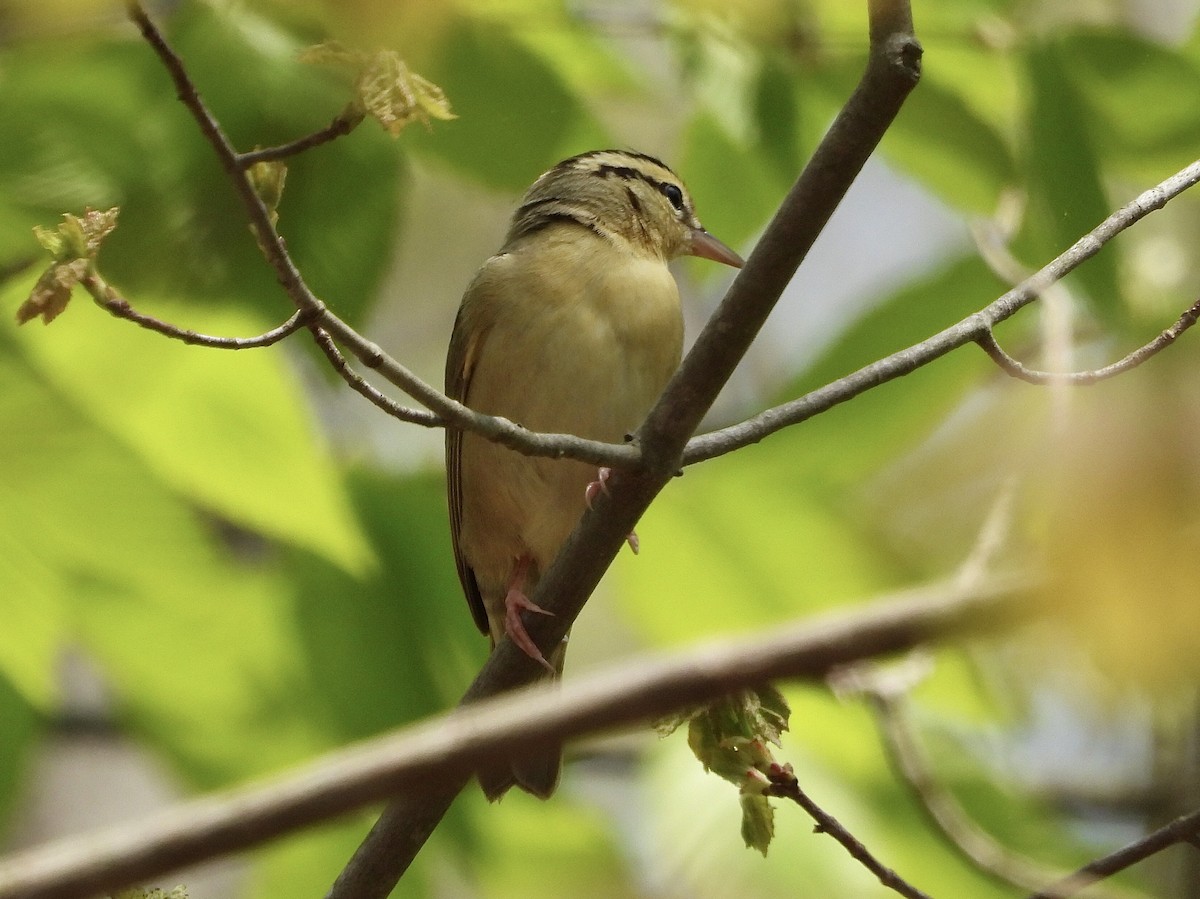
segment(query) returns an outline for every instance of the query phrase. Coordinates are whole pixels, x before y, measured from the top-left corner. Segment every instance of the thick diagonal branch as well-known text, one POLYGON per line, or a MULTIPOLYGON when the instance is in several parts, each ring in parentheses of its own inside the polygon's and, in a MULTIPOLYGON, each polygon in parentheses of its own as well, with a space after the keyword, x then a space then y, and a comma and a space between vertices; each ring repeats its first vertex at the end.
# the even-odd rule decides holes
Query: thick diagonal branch
MULTIPOLYGON (((328 820, 393 794, 399 788, 435 783, 447 790, 464 781, 472 766, 486 757, 657 717, 763 681, 791 676, 822 680, 834 668, 941 639, 985 634, 1021 614, 1028 583, 1012 580, 985 586, 931 585, 858 608, 772 628, 768 631, 623 664, 552 689, 511 695, 340 750, 272 780, 189 801, 137 821, 27 851, 0 861, 0 899, 79 899, 158 877, 184 865, 254 846, 285 833, 328 820)), ((415 843, 421 832, 408 829, 404 839, 415 843)), ((433 803, 440 791, 422 793, 433 803)))
MULTIPOLYGON (((560 641, 646 508, 677 470, 686 443, 764 323, 788 282, 917 82, 921 49, 914 36, 908 2, 877 0, 870 3, 871 53, 862 81, 830 129, 707 326, 638 433, 643 464, 635 471, 618 471, 610 481, 612 497, 599 503, 597 511, 584 516, 531 599, 554 614, 530 622, 529 632, 544 650, 560 641)), ((329 899, 380 899, 388 895, 463 784, 459 782, 430 790, 413 790, 397 799, 386 810, 329 893, 329 899)), ((500 643, 463 698, 468 703, 529 682, 537 673, 536 665, 509 641, 500 643)))

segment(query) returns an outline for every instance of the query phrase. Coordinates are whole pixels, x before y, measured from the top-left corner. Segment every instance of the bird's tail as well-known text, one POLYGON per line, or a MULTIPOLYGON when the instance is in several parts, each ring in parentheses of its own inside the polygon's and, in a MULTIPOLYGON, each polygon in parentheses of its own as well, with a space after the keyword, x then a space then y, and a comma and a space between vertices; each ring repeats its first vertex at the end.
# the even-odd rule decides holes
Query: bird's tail
MULTIPOLYGON (((541 799, 548 799, 556 790, 560 775, 562 759, 562 746, 557 744, 514 756, 500 756, 482 765, 477 774, 481 788, 490 801, 499 800, 511 787, 516 786, 541 799)), ((558 680, 562 673, 567 642, 565 638, 550 655, 548 661, 555 670, 555 675, 546 674, 544 680, 558 680)))

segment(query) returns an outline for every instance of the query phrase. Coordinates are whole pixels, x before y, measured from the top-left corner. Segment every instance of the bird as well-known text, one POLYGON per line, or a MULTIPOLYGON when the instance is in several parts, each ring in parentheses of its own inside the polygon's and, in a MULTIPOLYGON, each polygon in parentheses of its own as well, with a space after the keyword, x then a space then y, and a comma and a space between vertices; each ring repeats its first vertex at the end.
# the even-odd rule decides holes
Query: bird
MULTIPOLYGON (((742 258, 701 226, 686 186, 665 163, 649 154, 605 148, 564 159, 537 178, 518 203, 500 250, 483 264, 466 289, 454 323, 446 363, 446 394, 474 411, 506 418, 532 431, 569 434, 617 444, 638 427, 680 363, 684 332, 679 290, 667 263, 686 254, 741 268, 742 258)), ((528 598, 572 530, 606 484, 608 472, 575 460, 528 456, 451 425, 446 431, 447 490, 453 550, 459 577, 476 625, 494 647, 507 638, 546 669, 546 678, 561 677, 566 639, 545 657, 527 633, 521 613, 546 613, 528 598)), ((481 767, 478 777, 486 796, 495 801, 514 785, 540 798, 549 798, 558 784, 562 751, 555 747, 481 767)))

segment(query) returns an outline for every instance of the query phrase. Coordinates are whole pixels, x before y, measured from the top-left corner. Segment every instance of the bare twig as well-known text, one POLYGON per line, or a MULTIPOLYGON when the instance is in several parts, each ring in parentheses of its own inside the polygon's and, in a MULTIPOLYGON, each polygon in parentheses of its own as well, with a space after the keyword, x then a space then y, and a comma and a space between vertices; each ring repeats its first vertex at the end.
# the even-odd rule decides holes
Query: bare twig
POLYGON ((157 877, 186 864, 254 846, 279 835, 335 817, 418 784, 437 788, 422 794, 436 798, 441 790, 457 791, 479 760, 663 715, 748 686, 786 676, 820 680, 834 668, 943 638, 985 634, 1022 615, 1026 583, 1012 581, 966 590, 955 584, 929 586, 858 608, 731 640, 717 641, 668 656, 625 661, 608 670, 577 678, 557 689, 535 689, 499 698, 335 752, 277 779, 190 801, 135 822, 23 852, 0 862, 0 899, 78 899, 157 877))
MULTIPOLYGON (((1028 278, 1033 271, 1015 257, 1008 244, 1019 229, 1018 209, 1023 216, 1027 198, 1023 197, 1017 202, 1014 194, 1009 191, 1001 202, 995 219, 976 219, 969 227, 979 256, 997 277, 1013 286, 1028 278)), ((1044 290, 1041 299, 1044 311, 1038 323, 1043 357, 1048 368, 1061 371, 1074 369, 1073 356, 1076 342, 1073 323, 1077 316, 1078 305, 1072 291, 1062 280, 1044 290)), ((1055 383, 1051 389, 1050 421, 1062 426, 1068 421, 1071 399, 1067 384, 1055 383)))
POLYGON ((800 806, 816 821, 815 832, 828 834, 846 849, 849 854, 878 878, 881 884, 910 899, 933 899, 929 895, 908 882, 892 869, 883 864, 835 818, 822 808, 803 791, 790 766, 784 765, 768 774, 772 787, 769 795, 790 799, 800 806))
POLYGON ((1027 899, 1066 899, 1079 893, 1091 884, 1120 872, 1178 843, 1194 843, 1200 833, 1200 810, 1178 818, 1148 835, 1112 853, 1094 861, 1067 877, 1030 895, 1027 899))
MULTIPOLYGON (((181 97, 225 167, 258 234, 264 235, 261 248, 296 307, 313 310, 313 321, 361 362, 432 411, 443 422, 468 430, 526 454, 570 458, 615 468, 636 469, 643 461, 639 444, 608 444, 564 434, 536 434, 506 420, 473 412, 427 384, 329 311, 309 289, 292 262, 263 205, 242 173, 243 160, 256 158, 235 151, 203 103, 182 64, 137 2, 129 4, 130 15, 164 63, 181 97)), ((1049 287, 1100 250, 1105 243, 1200 180, 1200 162, 1196 162, 1118 210, 1052 262, 988 306, 947 329, 790 402, 761 412, 746 421, 689 439, 681 464, 695 464, 753 444, 780 430, 805 421, 882 384, 908 374, 967 343, 994 344, 992 328, 1038 298, 1049 287)), ((908 5, 891 0, 875 0, 880 21, 908 5)), ((1177 322, 1165 342, 1134 362, 1138 364, 1174 340, 1188 326, 1177 322)), ((739 278, 748 291, 760 287, 744 276, 739 278)), ((803 254, 802 241, 791 249, 791 255, 803 254)), ((689 380, 704 363, 698 357, 689 380)), ((821 182, 828 173, 815 173, 812 180, 821 182)), ((716 327, 728 327, 728 322, 713 320, 716 327)))
POLYGON ((80 283, 89 293, 97 304, 115 317, 130 321, 142 327, 183 343, 211 348, 237 350, 267 347, 279 342, 304 327, 305 312, 298 311, 280 325, 262 334, 252 337, 230 337, 206 335, 189 329, 183 329, 162 320, 138 311, 114 288, 95 274, 89 274, 80 279, 80 283))
MULTIPOLYGON (((987 344, 995 325, 1007 319, 1039 297, 1048 288, 1097 253, 1107 242, 1200 181, 1200 161, 1196 161, 1118 209, 1055 260, 978 312, 920 342, 892 354, 794 400, 772 408, 738 424, 701 435, 689 440, 683 464, 693 464, 751 445, 784 428, 803 422, 882 384, 900 378, 968 343, 987 344)), ((1167 345, 1192 323, 1187 312, 1174 326, 1157 339, 1167 345)), ((1159 346, 1147 355, 1164 348, 1159 346)))
MULTIPOLYGON (((1061 873, 1005 846, 981 829, 950 792, 937 781, 919 750, 906 716, 900 707, 902 691, 892 689, 869 670, 866 674, 855 678, 858 691, 866 697, 875 713, 890 765, 904 784, 908 786, 919 807, 946 839, 947 843, 977 868, 1003 882, 1027 889, 1034 889, 1050 880, 1062 877, 1061 873)), ((1096 899, 1133 899, 1141 894, 1106 889, 1095 894, 1096 899)))
MULTIPOLYGON (((242 161, 202 102, 179 60, 137 3, 129 3, 130 15, 157 53, 238 192, 268 261, 315 335, 321 333, 422 404, 446 424, 475 432, 524 453, 570 457, 617 468, 611 498, 602 499, 596 513, 585 515, 556 562, 543 577, 532 600, 557 614, 533 621, 529 631, 543 647, 558 642, 643 511, 681 464, 709 458, 751 443, 929 363, 963 344, 985 340, 993 327, 1035 299, 1047 287, 1095 253, 1110 238, 1200 179, 1199 162, 1119 211, 1047 267, 976 314, 930 338, 790 403, 730 428, 688 441, 701 417, 756 334, 778 296, 916 81, 920 48, 912 34, 909 4, 900 0, 870 0, 872 55, 861 85, 833 126, 718 310, 639 433, 639 443, 622 447, 563 435, 535 435, 505 420, 476 414, 426 384, 330 312, 307 287, 243 171, 242 161)), ((391 806, 329 894, 337 899, 386 896, 463 783, 462 775, 447 776, 438 781, 425 781, 391 806)), ((498 647, 463 699, 470 702, 528 681, 535 672, 528 660, 507 641, 498 647)))
POLYGON ((257 163, 275 161, 299 154, 327 142, 348 134, 363 121, 363 114, 344 111, 336 116, 325 128, 279 146, 258 149, 237 154, 236 159, 241 169, 248 169, 257 163))
POLYGON ((1176 322, 1149 342, 1117 361, 1101 368, 1083 371, 1065 372, 1040 371, 1029 368, 1003 350, 990 329, 975 340, 1002 370, 1013 377, 1034 384, 1091 385, 1118 375, 1137 367, 1172 344, 1183 333, 1195 325, 1200 316, 1200 298, 1182 313, 1176 322))
POLYGON ((563 434, 537 435, 503 418, 480 414, 447 397, 383 352, 381 348, 361 335, 330 311, 311 291, 291 258, 262 201, 247 178, 237 152, 201 98, 181 60, 137 0, 127 2, 127 13, 167 70, 180 99, 199 126, 243 204, 264 256, 291 300, 307 317, 307 324, 318 326, 365 365, 432 411, 445 422, 481 435, 523 453, 553 457, 570 457, 598 465, 629 468, 639 463, 637 447, 604 443, 563 434))
POLYGON ((319 327, 313 325, 311 329, 315 342, 324 354, 332 367, 347 383, 350 387, 389 415, 400 420, 428 427, 439 427, 443 425, 442 420, 429 411, 410 408, 398 403, 375 388, 353 370, 328 333, 319 327))

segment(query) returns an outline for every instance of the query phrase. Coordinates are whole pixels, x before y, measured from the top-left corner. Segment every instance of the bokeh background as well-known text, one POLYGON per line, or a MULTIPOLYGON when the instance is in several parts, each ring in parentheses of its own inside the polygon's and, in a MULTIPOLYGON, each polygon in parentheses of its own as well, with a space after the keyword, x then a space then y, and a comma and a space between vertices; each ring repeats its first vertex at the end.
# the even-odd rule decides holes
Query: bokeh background
MULTIPOLYGON (((16 327, 14 313, 45 263, 30 229, 86 207, 121 207, 120 226, 103 247, 100 270, 141 310, 201 332, 249 336, 292 312, 258 253, 232 191, 156 59, 113 2, 0 2, 0 398, 0 836, 9 850, 143 813, 172 799, 247 781, 451 706, 486 655, 454 577, 443 493, 439 434, 391 421, 336 380, 302 336, 271 349, 233 353, 184 346, 110 318, 81 295, 53 325, 16 327)), ((1039 388, 1011 381, 971 347, 745 451, 690 469, 656 501, 640 528, 643 555, 620 557, 576 627, 568 675, 638 653, 773 625, 963 571, 1026 572, 1038 580, 1045 620, 998 639, 932 649, 905 705, 933 772, 994 837, 1044 862, 1071 868, 1200 803, 1200 720, 1197 716, 1200 401, 1192 335, 1139 370, 1094 388, 1039 388)), ((473 270, 499 245, 516 195, 558 158, 600 146, 628 146, 663 156, 687 180, 708 230, 746 252, 863 70, 866 4, 832 0, 281 2, 184 2, 150 5, 210 107, 240 149, 283 142, 327 124, 350 96, 338 72, 298 62, 300 49, 331 38, 357 49, 391 48, 444 89, 459 118, 389 136, 373 124, 290 161, 279 225, 311 287, 337 312, 436 385, 458 299, 473 270)), ((925 337, 984 305, 1124 203, 1200 156, 1200 48, 1193 0, 915 1, 925 76, 713 412, 709 427, 737 420, 925 337)), ((740 844, 737 793, 690 759, 683 737, 634 732, 576 746, 559 795, 545 805, 517 794, 490 808, 473 789, 462 796, 395 895, 419 897, 891 896, 793 807, 778 811, 776 841, 766 859, 740 844)), ((1088 368, 1115 359, 1170 324, 1200 289, 1200 204, 1186 196, 1139 225, 999 333, 1006 346, 1033 365, 1088 368)), ((1023 892, 974 871, 933 831, 887 764, 874 719, 861 702, 790 685, 794 717, 782 750, 809 791, 899 873, 937 897, 1009 897, 1023 892)), ((321 896, 370 824, 368 812, 177 877, 196 899, 321 896)), ((1182 852, 1159 857, 1122 881, 1157 897, 1200 896, 1197 863, 1182 852)), ((690 260, 678 267, 693 335, 730 276, 690 260)))

